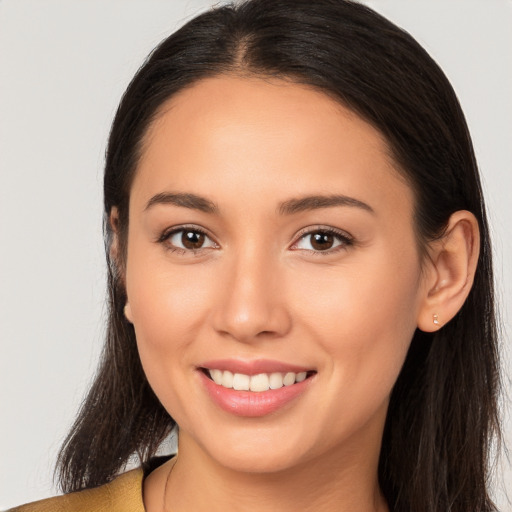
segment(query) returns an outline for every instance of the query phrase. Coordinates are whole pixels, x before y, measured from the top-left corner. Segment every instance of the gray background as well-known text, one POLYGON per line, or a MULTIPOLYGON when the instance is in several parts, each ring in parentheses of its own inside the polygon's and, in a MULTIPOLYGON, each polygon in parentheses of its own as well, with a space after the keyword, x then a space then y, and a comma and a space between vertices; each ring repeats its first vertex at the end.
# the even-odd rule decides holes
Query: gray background
MULTIPOLYGON (((0 0, 0 509, 55 494, 50 481, 56 452, 73 418, 93 374, 103 338, 105 272, 101 228, 101 186, 103 157, 109 126, 123 90, 148 52, 164 37, 213 2, 207 0, 0 0)), ((412 33, 436 59, 452 81, 467 116, 481 169, 494 237, 498 292, 504 324, 504 349, 510 338, 512 315, 512 206, 509 198, 512 187, 511 167, 512 123, 512 1, 506 0, 376 0, 366 2, 412 33)), ((497 470, 496 494, 504 512, 512 512, 512 506, 505 496, 505 488, 512 496, 512 471, 504 462, 497 470)), ((512 447, 512 425, 509 409, 504 399, 505 438, 512 447)), ((508 393, 510 365, 507 352, 504 367, 508 393)))

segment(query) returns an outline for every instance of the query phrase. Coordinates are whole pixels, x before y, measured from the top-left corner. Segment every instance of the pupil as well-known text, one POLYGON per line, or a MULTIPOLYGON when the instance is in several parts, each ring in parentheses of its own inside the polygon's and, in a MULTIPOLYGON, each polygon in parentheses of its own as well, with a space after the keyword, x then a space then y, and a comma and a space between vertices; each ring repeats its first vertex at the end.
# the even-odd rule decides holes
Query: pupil
POLYGON ((204 242, 205 235, 201 233, 192 231, 185 231, 182 236, 182 243, 185 248, 190 249, 197 249, 201 248, 204 242))
POLYGON ((327 233, 317 233, 312 236, 312 245, 314 249, 321 250, 326 250, 332 247, 334 240, 334 235, 327 233))

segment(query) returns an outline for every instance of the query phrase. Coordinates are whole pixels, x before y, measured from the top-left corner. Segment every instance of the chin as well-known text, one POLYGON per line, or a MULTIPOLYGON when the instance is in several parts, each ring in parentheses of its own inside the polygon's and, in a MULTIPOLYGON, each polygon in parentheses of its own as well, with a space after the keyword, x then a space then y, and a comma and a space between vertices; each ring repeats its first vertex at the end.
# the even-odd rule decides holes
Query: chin
POLYGON ((224 450, 217 460, 219 464, 230 470, 241 473, 249 473, 270 474, 285 471, 299 464, 301 458, 297 451, 291 452, 273 449, 257 451, 250 447, 244 447, 244 450, 224 450))
MULTIPOLYGON (((219 435, 216 429, 209 430, 205 442, 201 442, 202 435, 193 440, 188 436, 184 439, 183 448, 187 449, 191 442, 208 458, 226 469, 242 473, 273 473, 287 470, 299 464, 306 458, 306 447, 301 435, 295 437, 288 432, 277 432, 263 428, 259 429, 241 427, 234 431, 227 430, 224 435, 219 435)), ((182 445, 180 440, 180 450, 182 445)))

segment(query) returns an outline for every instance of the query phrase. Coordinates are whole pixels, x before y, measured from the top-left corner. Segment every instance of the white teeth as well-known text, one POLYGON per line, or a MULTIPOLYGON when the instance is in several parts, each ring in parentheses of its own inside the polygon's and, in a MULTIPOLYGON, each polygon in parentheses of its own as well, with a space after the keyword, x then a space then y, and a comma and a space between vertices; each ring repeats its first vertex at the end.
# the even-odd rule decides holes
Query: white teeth
POLYGON ((271 389, 278 389, 284 386, 289 386, 304 381, 307 376, 307 372, 293 373, 295 372, 288 372, 285 374, 277 372, 269 374, 263 373, 251 376, 239 373, 234 374, 229 371, 224 371, 217 369, 208 369, 210 376, 215 383, 226 388, 232 388, 236 390, 243 391, 262 392, 271 389))
POLYGON ((270 389, 278 389, 282 387, 283 387, 283 375, 280 373, 271 373, 269 381, 269 385, 270 389))
POLYGON ((223 373, 222 371, 217 369, 212 369, 214 370, 210 370, 210 375, 213 380, 216 384, 221 385, 222 383, 223 373))
POLYGON ((256 392, 267 391, 269 388, 269 379, 268 375, 263 373, 257 375, 251 376, 250 381, 250 391, 256 392))
POLYGON ((297 382, 301 382, 305 380, 307 376, 307 372, 301 372, 297 374, 295 380, 297 382))
POLYGON ((284 376, 283 381, 284 386, 289 386, 295 383, 295 380, 296 374, 292 372, 289 372, 284 376))
POLYGON ((235 375, 234 373, 233 384, 233 389, 238 390, 248 391, 250 387, 250 380, 251 380, 250 376, 242 374, 236 373, 235 375))
POLYGON ((233 379, 234 377, 232 373, 228 371, 224 371, 222 374, 222 378, 221 385, 224 387, 228 388, 232 388, 233 386, 233 379))

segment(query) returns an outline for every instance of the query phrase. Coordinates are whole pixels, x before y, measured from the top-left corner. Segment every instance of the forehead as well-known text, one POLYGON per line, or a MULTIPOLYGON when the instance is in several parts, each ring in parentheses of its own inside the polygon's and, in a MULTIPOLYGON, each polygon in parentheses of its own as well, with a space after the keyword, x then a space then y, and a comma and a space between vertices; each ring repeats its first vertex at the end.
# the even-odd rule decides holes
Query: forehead
POLYGON ((376 191, 380 197, 393 201, 406 195, 410 200, 410 190, 396 169, 383 135, 353 112, 317 89, 283 80, 239 77, 223 75, 202 80, 175 95, 161 107, 145 138, 141 157, 132 192, 146 196, 168 189, 175 190, 194 188, 194 192, 207 196, 215 192, 239 194, 244 191, 282 199, 304 193, 332 193, 333 187, 342 189, 335 192, 364 194, 368 200, 376 191))

